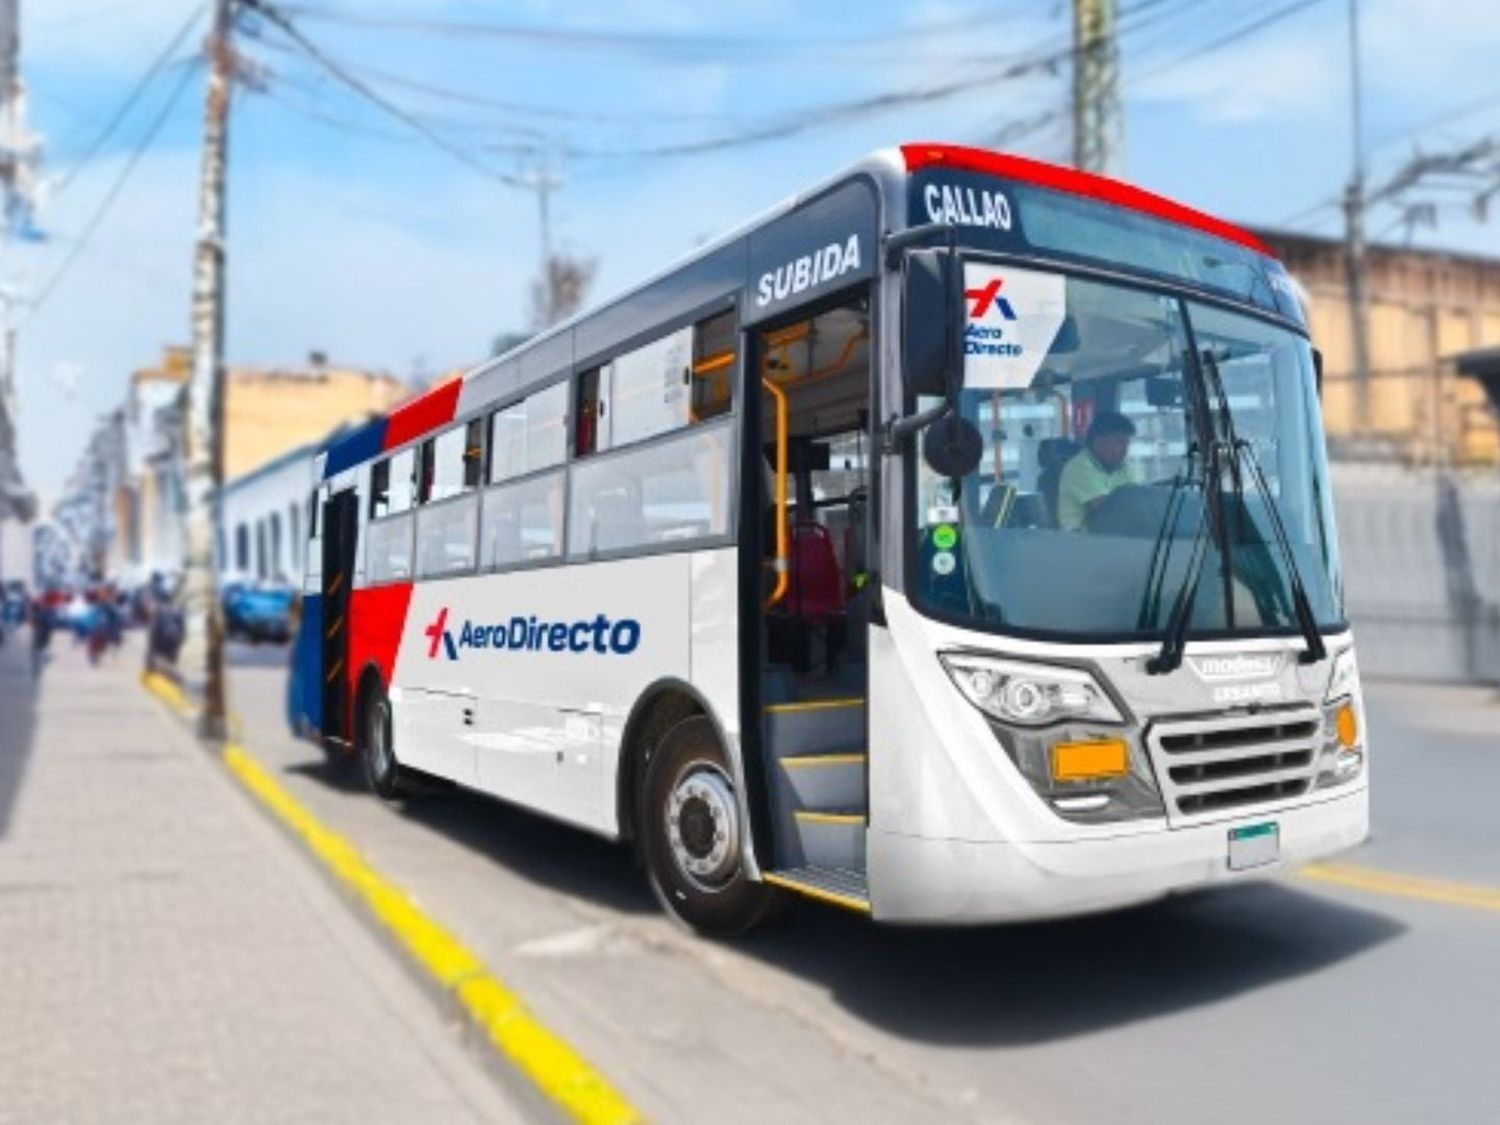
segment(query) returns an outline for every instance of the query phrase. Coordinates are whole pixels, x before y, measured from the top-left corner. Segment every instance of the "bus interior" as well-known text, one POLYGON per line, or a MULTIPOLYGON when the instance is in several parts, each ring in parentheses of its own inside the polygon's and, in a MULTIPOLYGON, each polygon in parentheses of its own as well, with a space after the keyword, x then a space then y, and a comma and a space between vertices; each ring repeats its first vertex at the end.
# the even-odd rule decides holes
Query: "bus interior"
POLYGON ((865 684, 865 629, 868 619, 868 517, 870 454, 868 433, 870 392, 868 300, 861 294, 799 320, 759 332, 757 355, 762 389, 766 511, 762 537, 766 555, 765 622, 766 690, 768 701, 782 701, 863 693, 865 684), (784 422, 786 438, 784 481, 777 482, 778 425, 784 422), (777 536, 778 488, 785 489, 785 523, 777 536), (777 547, 785 552, 785 583, 778 582, 777 547))

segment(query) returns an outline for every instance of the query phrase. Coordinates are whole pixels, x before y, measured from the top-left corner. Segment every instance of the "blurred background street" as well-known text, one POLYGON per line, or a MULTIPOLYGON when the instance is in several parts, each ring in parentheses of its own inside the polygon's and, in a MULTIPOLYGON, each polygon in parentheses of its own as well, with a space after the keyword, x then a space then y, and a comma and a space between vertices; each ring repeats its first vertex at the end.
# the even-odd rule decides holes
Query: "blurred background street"
POLYGON ((293 796, 452 931, 653 1120, 1497 1121, 1500 898, 1500 605, 1500 12, 1491 0, 1292 0, 929 0, 848 6, 631 0, 619 4, 0 0, 0 1122, 131 1120, 507 1120, 535 1116, 451 1011, 431 1001, 287 835, 274 831, 137 679, 149 651, 199 699, 209 607, 224 622, 230 730, 293 796), (1095 918, 978 930, 892 929, 805 903, 780 925, 732 945, 693 938, 664 918, 629 850, 474 794, 434 788, 394 808, 287 728, 285 694, 307 552, 313 459, 332 440, 637 281, 870 150, 939 137, 1113 175, 1242 225, 1285 263, 1322 360, 1322 398, 1347 605, 1367 694, 1373 837, 1330 865, 1095 918))

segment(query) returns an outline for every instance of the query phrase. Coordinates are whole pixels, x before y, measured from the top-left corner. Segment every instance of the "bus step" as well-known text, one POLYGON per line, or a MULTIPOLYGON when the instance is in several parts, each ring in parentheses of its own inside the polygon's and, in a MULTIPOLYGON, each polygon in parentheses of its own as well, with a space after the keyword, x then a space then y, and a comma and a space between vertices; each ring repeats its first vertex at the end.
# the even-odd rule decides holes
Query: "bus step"
POLYGON ((790 754, 799 756, 842 751, 863 747, 866 743, 864 698, 849 697, 776 704, 766 707, 766 732, 769 745, 778 757, 790 754))
POLYGON ((801 866, 763 873, 763 879, 766 883, 784 888, 807 897, 866 914, 870 913, 866 877, 862 871, 829 867, 801 866))
POLYGON ((819 811, 799 809, 793 813, 802 861, 807 866, 859 871, 865 867, 865 838, 868 819, 863 811, 819 811))
POLYGON ((792 807, 807 809, 849 809, 862 807, 866 799, 866 780, 867 758, 864 753, 835 753, 789 755, 781 758, 782 778, 789 790, 792 807))

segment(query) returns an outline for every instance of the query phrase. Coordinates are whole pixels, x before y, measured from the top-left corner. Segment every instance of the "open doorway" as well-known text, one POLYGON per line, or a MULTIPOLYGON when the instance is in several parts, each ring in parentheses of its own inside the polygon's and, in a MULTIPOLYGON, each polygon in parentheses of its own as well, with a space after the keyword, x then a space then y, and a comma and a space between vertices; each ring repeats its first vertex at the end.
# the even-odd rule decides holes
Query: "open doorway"
POLYGON ((755 352, 762 391, 762 457, 767 499, 763 532, 765 585, 763 607, 766 699, 775 702, 864 693, 869 561, 868 554, 870 343, 868 298, 863 293, 803 318, 760 331, 755 352))

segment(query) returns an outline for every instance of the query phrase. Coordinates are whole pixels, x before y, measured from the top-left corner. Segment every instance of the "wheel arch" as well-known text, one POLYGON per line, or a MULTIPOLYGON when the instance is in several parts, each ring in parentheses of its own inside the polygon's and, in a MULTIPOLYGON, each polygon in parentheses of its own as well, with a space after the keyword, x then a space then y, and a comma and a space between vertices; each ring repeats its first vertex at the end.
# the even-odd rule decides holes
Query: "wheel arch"
POLYGON ((633 841, 639 837, 637 820, 649 751, 672 726, 687 718, 702 716, 710 722, 719 741, 732 763, 743 804, 745 779, 736 745, 727 735, 723 724, 712 706, 700 691, 686 681, 673 677, 666 677, 652 683, 638 697, 623 728, 616 772, 615 801, 620 838, 633 841))

